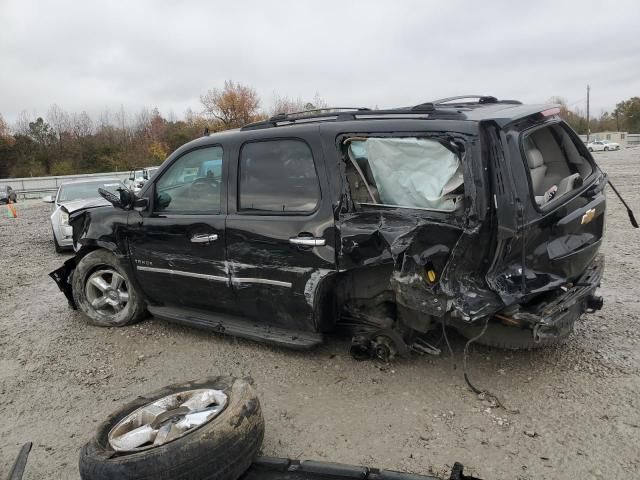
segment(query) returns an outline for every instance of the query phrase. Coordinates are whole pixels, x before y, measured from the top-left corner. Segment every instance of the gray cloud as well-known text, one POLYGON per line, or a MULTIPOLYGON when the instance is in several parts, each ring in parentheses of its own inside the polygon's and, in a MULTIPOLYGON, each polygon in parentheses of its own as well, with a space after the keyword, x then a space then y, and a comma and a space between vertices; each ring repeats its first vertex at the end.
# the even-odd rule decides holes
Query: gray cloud
POLYGON ((255 87, 267 108, 275 92, 292 97, 311 98, 317 92, 331 105, 395 106, 413 104, 435 98, 465 93, 483 93, 537 103, 559 94, 575 106, 583 108, 586 84, 592 84, 592 111, 609 110, 619 101, 640 93, 640 50, 637 45, 640 3, 632 1, 607 4, 600 2, 525 2, 325 1, 193 1, 183 2, 153 1, 99 2, 4 0, 0 1, 0 44, 2 72, 0 79, 0 112, 11 122, 22 109, 43 114, 53 102, 72 112, 84 110, 95 116, 107 106, 113 110, 122 106, 132 113, 144 106, 182 114, 187 107, 199 110, 199 95, 230 78, 255 87))

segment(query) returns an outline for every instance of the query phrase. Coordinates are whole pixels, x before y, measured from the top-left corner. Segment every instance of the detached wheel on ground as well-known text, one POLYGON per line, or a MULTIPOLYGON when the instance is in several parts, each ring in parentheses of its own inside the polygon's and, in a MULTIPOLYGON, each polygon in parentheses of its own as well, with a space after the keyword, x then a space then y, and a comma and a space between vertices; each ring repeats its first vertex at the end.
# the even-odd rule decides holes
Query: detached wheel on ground
POLYGON ((259 452, 264 434, 264 421, 256 392, 247 380, 230 377, 215 377, 206 380, 169 386, 139 398, 117 410, 99 427, 94 438, 81 449, 79 464, 81 479, 104 480, 128 479, 133 480, 151 479, 236 480, 247 470, 259 452))
MULTIPOLYGON (((539 348, 559 344, 564 342, 572 330, 572 327, 562 336, 550 338, 543 338, 536 342, 531 329, 506 325, 490 319, 485 333, 479 338, 474 343, 497 348, 512 350, 522 350, 539 348)), ((459 333, 468 339, 473 338, 480 334, 484 326, 484 322, 480 322, 475 324, 468 324, 456 323, 454 326, 459 333)))
POLYGON ((103 249, 93 251, 82 257, 72 275, 72 287, 74 299, 77 306, 85 315, 90 323, 105 327, 122 326, 136 322, 142 319, 145 311, 145 306, 141 296, 136 290, 126 269, 115 255, 103 249))

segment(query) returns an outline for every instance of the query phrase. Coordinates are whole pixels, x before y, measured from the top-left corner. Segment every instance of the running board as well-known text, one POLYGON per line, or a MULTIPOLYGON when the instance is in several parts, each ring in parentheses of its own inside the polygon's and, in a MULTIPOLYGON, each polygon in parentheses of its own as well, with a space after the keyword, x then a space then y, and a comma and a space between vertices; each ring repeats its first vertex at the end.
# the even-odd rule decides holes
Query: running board
POLYGON ((168 307, 148 306, 147 310, 155 317, 172 322, 184 324, 194 327, 228 335, 235 336, 279 346, 304 350, 312 348, 323 343, 323 335, 316 333, 295 331, 258 323, 245 318, 221 313, 213 313, 187 309, 181 309, 168 307))

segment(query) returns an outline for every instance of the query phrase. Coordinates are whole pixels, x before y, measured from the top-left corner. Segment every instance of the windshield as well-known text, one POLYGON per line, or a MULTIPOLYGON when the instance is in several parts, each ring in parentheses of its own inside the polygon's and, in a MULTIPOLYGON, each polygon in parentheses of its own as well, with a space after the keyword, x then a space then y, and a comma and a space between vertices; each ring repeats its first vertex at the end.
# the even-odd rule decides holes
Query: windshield
POLYGON ((382 138, 353 139, 349 144, 348 154, 350 166, 361 180, 350 181, 352 196, 357 203, 440 210, 454 210, 462 205, 463 181, 460 153, 455 145, 449 145, 434 139, 410 137, 400 138, 386 137, 382 138), (365 196, 354 194, 354 190, 362 189, 361 183, 366 189, 365 196))
POLYGON ((61 203, 75 200, 86 199, 100 198, 98 192, 98 188, 102 188, 115 194, 118 195, 117 189, 122 188, 126 188, 120 181, 114 180, 100 180, 102 181, 82 182, 62 185, 59 192, 57 202, 61 203))

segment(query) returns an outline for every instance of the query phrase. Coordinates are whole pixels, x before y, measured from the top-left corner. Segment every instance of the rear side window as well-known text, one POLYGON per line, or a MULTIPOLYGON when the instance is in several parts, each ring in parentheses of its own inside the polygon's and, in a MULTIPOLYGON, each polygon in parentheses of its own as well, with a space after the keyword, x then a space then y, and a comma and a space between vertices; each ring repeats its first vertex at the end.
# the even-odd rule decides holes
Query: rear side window
POLYGON ((407 137, 362 138, 352 137, 346 140, 346 174, 352 199, 357 207, 364 205, 379 205, 406 208, 415 208, 442 211, 453 211, 463 206, 464 181, 462 167, 463 146, 430 138, 407 137))
POLYGON ((592 173, 593 168, 589 160, 583 156, 583 147, 575 142, 564 127, 558 123, 531 130, 523 134, 522 143, 532 187, 536 202, 540 207, 581 187, 584 180, 592 173))
POLYGON ((288 139, 246 143, 241 149, 239 166, 239 211, 254 211, 274 213, 309 213, 315 210, 320 200, 320 192, 318 179, 311 150, 304 141, 288 139))

